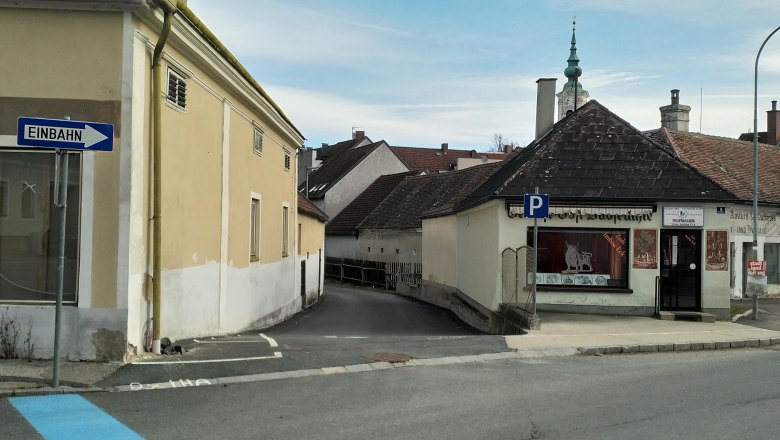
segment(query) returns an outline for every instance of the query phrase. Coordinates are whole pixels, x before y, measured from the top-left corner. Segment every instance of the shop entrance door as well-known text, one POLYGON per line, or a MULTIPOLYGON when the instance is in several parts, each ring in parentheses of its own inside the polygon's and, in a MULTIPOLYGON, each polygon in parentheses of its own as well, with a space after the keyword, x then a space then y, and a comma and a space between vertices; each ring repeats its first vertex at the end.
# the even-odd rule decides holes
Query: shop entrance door
POLYGON ((661 230, 661 254, 660 309, 667 311, 701 311, 701 230, 689 230, 675 229, 673 230, 661 230))

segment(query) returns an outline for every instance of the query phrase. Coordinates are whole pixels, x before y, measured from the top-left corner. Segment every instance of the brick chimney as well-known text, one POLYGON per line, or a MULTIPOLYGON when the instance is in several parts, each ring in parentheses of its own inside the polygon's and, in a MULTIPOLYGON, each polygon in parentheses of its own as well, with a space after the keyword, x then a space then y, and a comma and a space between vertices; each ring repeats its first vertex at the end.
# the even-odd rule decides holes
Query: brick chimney
POLYGON ((358 130, 353 133, 353 139, 357 140, 361 140, 365 138, 365 131, 362 130, 358 130))
POLYGON ((773 99, 772 104, 772 110, 767 111, 767 138, 766 143, 772 145, 778 145, 778 142, 780 142, 780 110, 777 109, 777 101, 773 99))
POLYGON ((690 106, 680 105, 679 100, 679 90, 674 88, 671 92, 671 104, 659 108, 661 115, 661 126, 670 130, 688 132, 689 130, 689 116, 691 108, 690 106))
POLYGON ((442 143, 441 146, 441 150, 443 154, 447 154, 448 150, 448 143, 442 143))
POLYGON ((505 154, 509 154, 512 150, 513 149, 511 144, 507 144, 503 146, 503 151, 505 154))

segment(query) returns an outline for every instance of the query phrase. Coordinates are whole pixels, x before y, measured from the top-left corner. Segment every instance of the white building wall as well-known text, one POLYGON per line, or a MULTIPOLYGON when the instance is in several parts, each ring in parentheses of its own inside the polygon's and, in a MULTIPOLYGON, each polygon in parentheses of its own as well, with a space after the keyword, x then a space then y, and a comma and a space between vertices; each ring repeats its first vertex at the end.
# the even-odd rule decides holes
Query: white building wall
MULTIPOLYGON (((500 252, 503 247, 499 248, 501 243, 498 229, 501 215, 506 215, 502 202, 492 201, 477 207, 457 214, 457 262, 456 287, 483 306, 491 310, 498 310, 501 298, 500 290, 501 265, 500 252)), ((448 252, 442 248, 441 252, 448 252)))
POLYGON ((356 259, 358 258, 358 249, 359 241, 357 237, 353 236, 331 235, 325 235, 325 253, 328 257, 356 259))
POLYGON ((382 145, 368 155, 326 193, 323 207, 315 201, 316 205, 321 209, 332 219, 379 177, 383 175, 395 174, 408 171, 408 169, 386 145, 382 145))
POLYGON ((457 259, 459 251, 457 247, 457 218, 453 215, 422 220, 422 276, 423 280, 445 285, 457 286, 457 259))

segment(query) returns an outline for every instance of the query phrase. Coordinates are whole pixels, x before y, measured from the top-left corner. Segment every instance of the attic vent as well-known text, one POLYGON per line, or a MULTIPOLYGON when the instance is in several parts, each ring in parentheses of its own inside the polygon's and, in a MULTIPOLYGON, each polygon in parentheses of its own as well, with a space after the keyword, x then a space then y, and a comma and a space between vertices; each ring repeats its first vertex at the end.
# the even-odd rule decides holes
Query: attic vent
POLYGON ((181 109, 185 109, 186 105, 186 82, 184 78, 172 69, 168 69, 168 89, 166 98, 168 102, 181 109))

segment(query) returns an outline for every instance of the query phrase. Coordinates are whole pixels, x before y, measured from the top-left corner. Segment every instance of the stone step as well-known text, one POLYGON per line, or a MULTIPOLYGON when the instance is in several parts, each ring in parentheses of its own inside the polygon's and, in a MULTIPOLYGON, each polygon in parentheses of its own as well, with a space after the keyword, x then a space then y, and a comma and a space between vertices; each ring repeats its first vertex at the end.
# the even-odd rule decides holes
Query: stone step
POLYGON ((715 315, 708 313, 699 312, 679 311, 660 311, 658 317, 662 320, 688 320, 697 321, 705 323, 715 323, 715 315))

